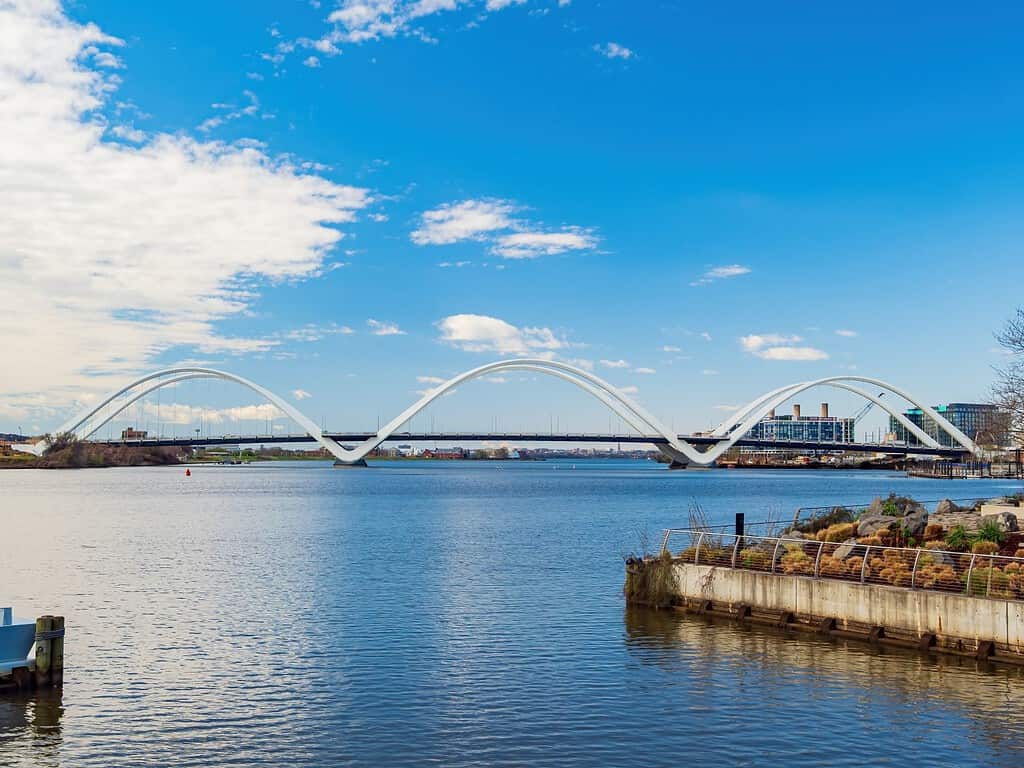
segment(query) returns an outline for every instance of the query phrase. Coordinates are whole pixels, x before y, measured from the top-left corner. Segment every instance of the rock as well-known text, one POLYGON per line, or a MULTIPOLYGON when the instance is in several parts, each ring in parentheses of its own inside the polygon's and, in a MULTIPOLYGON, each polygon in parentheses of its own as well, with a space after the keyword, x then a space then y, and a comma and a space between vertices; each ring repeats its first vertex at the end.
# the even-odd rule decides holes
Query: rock
POLYGON ((956 514, 960 512, 961 508, 951 500, 947 498, 940 501, 937 506, 935 512, 936 515, 956 514))
POLYGON ((882 515, 872 515, 866 514, 861 517, 858 525, 857 534, 860 537, 871 535, 879 531, 893 527, 897 529, 907 529, 909 535, 917 539, 923 536, 929 517, 928 511, 918 505, 918 507, 905 516, 897 517, 882 515))
POLYGON ((982 522, 993 520, 998 523, 1001 531, 1010 533, 1019 531, 1018 523, 1018 519, 1015 514, 1008 512, 1002 512, 997 514, 985 515, 981 518, 982 522))
POLYGON ((898 518, 877 514, 870 514, 866 513, 859 518, 857 533, 858 537, 868 536, 880 530, 885 529, 895 522, 898 518))
POLYGON ((882 516, 889 512, 895 511, 897 513, 886 515, 892 517, 903 517, 914 512, 927 511, 921 504, 909 498, 892 495, 884 499, 877 497, 869 504, 862 516, 882 516))
POLYGON ((856 538, 850 538, 843 542, 832 554, 833 559, 844 561, 851 556, 859 545, 856 538))
POLYGON ((937 565, 955 567, 956 563, 953 556, 946 552, 937 550, 923 550, 922 556, 926 555, 931 558, 932 562, 937 565))
POLYGON ((927 511, 923 508, 919 508, 900 518, 902 527, 907 529, 909 535, 919 540, 923 537, 925 529, 928 523, 929 515, 927 511))

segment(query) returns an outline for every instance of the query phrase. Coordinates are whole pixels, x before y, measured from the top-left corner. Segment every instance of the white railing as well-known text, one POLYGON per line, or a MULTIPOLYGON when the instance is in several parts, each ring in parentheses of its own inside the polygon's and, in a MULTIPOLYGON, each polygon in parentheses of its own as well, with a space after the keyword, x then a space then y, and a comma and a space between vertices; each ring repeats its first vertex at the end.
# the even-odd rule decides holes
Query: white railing
POLYGON ((1024 600, 1024 558, 994 554, 983 554, 924 548, 906 548, 860 543, 831 542, 785 536, 775 537, 726 533, 715 530, 667 529, 663 536, 661 552, 688 563, 816 578, 828 578, 860 583, 966 594, 972 596, 1024 600))

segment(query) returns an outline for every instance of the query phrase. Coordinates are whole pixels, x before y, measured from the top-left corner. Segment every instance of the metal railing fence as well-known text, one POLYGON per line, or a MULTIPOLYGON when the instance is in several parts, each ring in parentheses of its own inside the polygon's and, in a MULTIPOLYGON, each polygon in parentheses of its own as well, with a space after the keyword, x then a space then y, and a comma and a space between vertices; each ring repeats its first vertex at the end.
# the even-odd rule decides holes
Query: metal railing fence
POLYGON ((713 530, 683 529, 666 529, 660 551, 686 563, 854 582, 1006 599, 1024 600, 1024 558, 992 554, 977 554, 926 548, 914 549, 848 542, 826 542, 797 538, 739 535, 713 530))

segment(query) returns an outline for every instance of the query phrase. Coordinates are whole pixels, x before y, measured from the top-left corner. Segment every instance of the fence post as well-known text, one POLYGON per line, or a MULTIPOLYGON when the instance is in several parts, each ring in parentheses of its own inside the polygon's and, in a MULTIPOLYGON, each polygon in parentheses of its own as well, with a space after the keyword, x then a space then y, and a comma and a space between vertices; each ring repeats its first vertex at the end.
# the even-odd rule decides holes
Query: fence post
POLYGON ((866 549, 862 563, 861 578, 860 580, 861 584, 865 584, 866 565, 867 567, 871 546, 869 545, 866 549))
POLYGON ((774 573, 776 570, 776 566, 777 552, 782 540, 781 538, 776 539, 776 544, 773 552, 771 568, 771 572, 774 573))
POLYGON ((969 567, 966 582, 966 594, 971 596, 971 578, 973 571, 975 562, 977 555, 973 553, 969 565, 969 567))
POLYGON ((699 557, 701 544, 705 533, 703 532, 698 535, 697 545, 696 547, 694 565, 699 565, 699 557))
POLYGON ((914 561, 912 572, 911 590, 915 588, 916 580, 916 572, 921 552, 920 547, 917 551, 914 561))
POLYGON ((738 537, 742 537, 744 534, 745 520, 745 514, 741 512, 735 513, 735 535, 738 537))
POLYGON ((662 546, 661 551, 663 553, 668 549, 668 545, 670 534, 671 529, 666 529, 663 538, 662 546))
POLYGON ((814 577, 818 579, 819 575, 820 561, 823 550, 824 542, 821 542, 815 559, 814 572, 814 577))
POLYGON ((990 563, 988 572, 988 576, 986 588, 986 597, 990 596, 991 587, 992 579, 992 575, 994 568, 994 555, 990 557, 990 563))
POLYGON ((734 569, 736 568, 737 555, 739 547, 741 540, 741 538, 738 534, 735 539, 732 555, 731 567, 734 569))

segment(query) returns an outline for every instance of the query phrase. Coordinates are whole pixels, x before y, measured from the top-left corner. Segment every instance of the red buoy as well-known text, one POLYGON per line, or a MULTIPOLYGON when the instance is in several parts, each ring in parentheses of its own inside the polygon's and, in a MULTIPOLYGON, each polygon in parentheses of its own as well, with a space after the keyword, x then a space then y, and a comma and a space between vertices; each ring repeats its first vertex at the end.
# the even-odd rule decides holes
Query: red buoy
POLYGON ((185 476, 187 477, 191 476, 191 473, 190 468, 186 468, 185 476))

